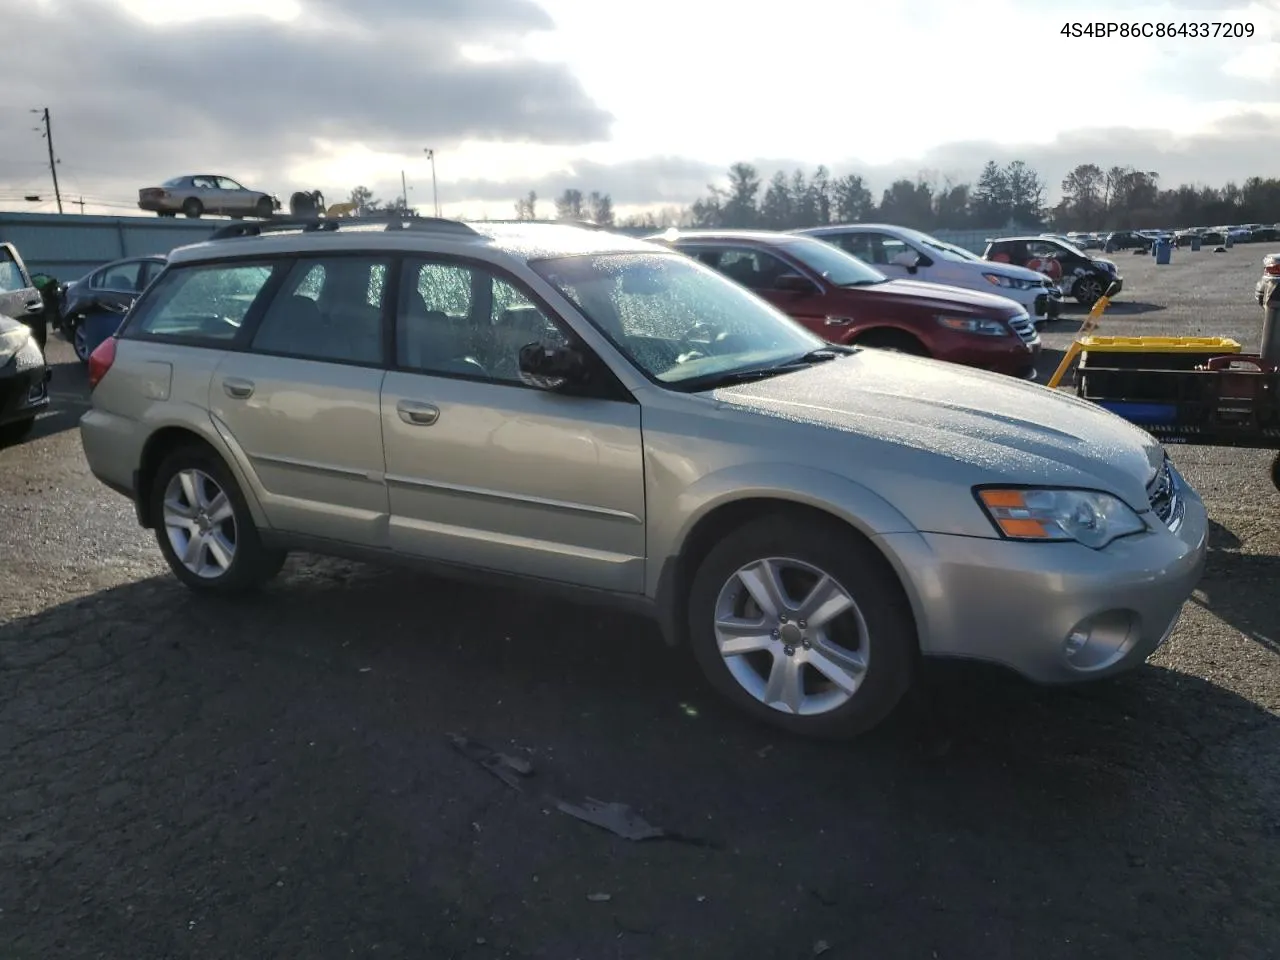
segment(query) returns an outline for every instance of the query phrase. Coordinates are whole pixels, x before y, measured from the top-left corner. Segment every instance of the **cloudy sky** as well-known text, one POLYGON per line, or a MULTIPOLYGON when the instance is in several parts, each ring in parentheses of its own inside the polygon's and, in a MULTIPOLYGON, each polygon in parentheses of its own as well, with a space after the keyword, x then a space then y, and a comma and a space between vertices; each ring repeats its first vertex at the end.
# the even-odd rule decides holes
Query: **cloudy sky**
POLYGON ((321 189, 332 203, 363 183, 385 199, 399 194, 403 168, 412 204, 431 212, 431 168, 423 151, 435 149, 440 199, 446 215, 511 217, 515 198, 532 189, 548 201, 566 187, 609 192, 620 211, 691 202, 737 160, 754 161, 764 174, 824 163, 836 173, 861 173, 877 192, 900 175, 972 180, 986 159, 1028 161, 1054 186, 1075 163, 1125 164, 1160 172, 1164 186, 1280 174, 1280 0, 1080 0, 1051 4, 1012 0, 787 0, 785 4, 690 0, 199 0, 4 0, 5 57, 0 58, 0 209, 52 210, 46 149, 33 108, 50 108, 64 198, 86 198, 85 212, 131 213, 139 188, 183 173, 218 172, 287 198, 296 189, 321 189), (1253 25, 1253 38, 1093 39, 1060 36, 1066 21, 1223 22, 1253 25))

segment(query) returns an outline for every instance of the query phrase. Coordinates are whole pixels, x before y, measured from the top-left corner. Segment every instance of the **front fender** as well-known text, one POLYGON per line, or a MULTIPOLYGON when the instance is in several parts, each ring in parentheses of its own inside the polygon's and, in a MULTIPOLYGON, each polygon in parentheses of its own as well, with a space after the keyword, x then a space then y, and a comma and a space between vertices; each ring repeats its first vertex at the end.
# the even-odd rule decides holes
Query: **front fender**
POLYGON ((720 508, 750 500, 797 504, 823 511, 871 538, 890 533, 915 533, 915 526, 883 497, 844 475, 816 468, 786 463, 767 462, 733 465, 705 475, 682 489, 673 500, 665 501, 650 490, 648 550, 646 573, 646 593, 656 606, 664 635, 672 642, 680 634, 682 583, 692 572, 682 569, 681 556, 694 528, 720 508))

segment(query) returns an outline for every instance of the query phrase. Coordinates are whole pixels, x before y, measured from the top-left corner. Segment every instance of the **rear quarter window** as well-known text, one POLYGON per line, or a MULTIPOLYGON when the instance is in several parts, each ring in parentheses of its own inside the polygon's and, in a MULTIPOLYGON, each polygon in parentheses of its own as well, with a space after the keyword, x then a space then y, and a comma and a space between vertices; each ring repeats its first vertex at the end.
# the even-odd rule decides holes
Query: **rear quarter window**
POLYGON ((269 281, 278 267, 269 263, 222 263, 209 265, 177 266, 164 272, 137 305, 122 336, 140 339, 161 338, 196 342, 225 343, 235 339, 251 309, 262 299, 269 281))

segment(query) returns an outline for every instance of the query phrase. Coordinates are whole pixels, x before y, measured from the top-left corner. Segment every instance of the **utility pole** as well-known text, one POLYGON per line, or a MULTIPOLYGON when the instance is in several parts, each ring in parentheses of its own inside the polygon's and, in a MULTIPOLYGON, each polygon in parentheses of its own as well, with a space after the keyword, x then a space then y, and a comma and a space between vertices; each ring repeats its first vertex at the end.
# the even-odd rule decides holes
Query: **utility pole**
POLYGON ((405 175, 403 168, 401 172, 402 184, 403 209, 406 214, 408 210, 407 185, 405 175))
POLYGON ((77 202, 80 208, 81 215, 84 215, 85 201, 82 196, 77 202))
POLYGON ((31 112, 42 113, 42 117, 44 129, 44 137, 47 143, 50 170, 59 214, 63 214, 63 207, 57 175, 56 168, 57 161, 55 155, 51 132, 50 110, 46 107, 41 110, 37 109, 31 112))
POLYGON ((434 153, 434 149, 426 148, 425 151, 431 164, 432 176, 433 198, 434 216, 438 218, 441 216, 439 204, 434 153))

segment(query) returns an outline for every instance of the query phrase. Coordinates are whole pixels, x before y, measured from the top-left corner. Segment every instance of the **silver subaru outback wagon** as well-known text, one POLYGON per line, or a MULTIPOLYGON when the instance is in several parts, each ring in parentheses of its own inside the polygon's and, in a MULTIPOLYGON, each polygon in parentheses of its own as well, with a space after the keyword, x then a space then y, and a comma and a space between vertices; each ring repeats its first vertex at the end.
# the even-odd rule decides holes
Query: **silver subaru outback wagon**
POLYGON ((734 282, 678 253, 605 231, 555 224, 424 220, 229 227, 230 236, 181 248, 91 364, 92 404, 80 427, 91 472, 132 501, 176 576, 194 590, 225 594, 259 586, 277 573, 290 550, 422 563, 434 572, 567 591, 648 611, 670 643, 687 642, 713 686, 746 711, 798 734, 851 737, 884 719, 909 686, 920 655, 985 659, 1044 683, 1094 679, 1140 665, 1169 635, 1205 563, 1207 517, 1201 501, 1149 434, 1097 407, 1039 386, 927 359, 825 343, 734 282))

